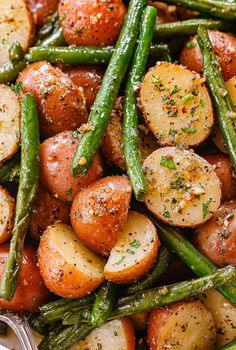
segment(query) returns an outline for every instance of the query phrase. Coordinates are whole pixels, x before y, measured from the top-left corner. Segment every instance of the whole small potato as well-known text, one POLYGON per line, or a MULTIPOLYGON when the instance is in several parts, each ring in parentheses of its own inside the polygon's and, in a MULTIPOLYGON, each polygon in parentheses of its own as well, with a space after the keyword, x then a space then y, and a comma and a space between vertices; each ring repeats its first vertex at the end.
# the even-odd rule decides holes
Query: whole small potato
POLYGON ((98 46, 111 45, 116 42, 126 14, 126 8, 122 1, 123 0, 109 0, 105 1, 101 0, 61 0, 59 6, 59 16, 64 36, 68 44, 71 45, 98 46))
POLYGON ((215 213, 211 219, 204 224, 200 226, 196 229, 196 235, 194 239, 194 242, 200 252, 201 252, 211 260, 215 264, 219 266, 224 266, 229 264, 236 265, 236 253, 235 255, 236 247, 236 200, 232 200, 223 204, 215 213))
MULTIPOLYGON (((219 60, 222 72, 223 78, 227 80, 233 77, 236 73, 236 37, 228 33, 224 33, 216 30, 211 30, 213 31, 208 31, 211 42, 212 42, 213 48, 219 60)), ((194 71, 198 73, 202 73, 202 58, 200 49, 197 42, 197 37, 196 35, 187 42, 182 51, 180 57, 180 63, 185 66, 189 69, 194 71)))
POLYGON ((71 130, 75 130, 83 123, 87 121, 88 116, 85 99, 83 94, 83 90, 74 84, 63 72, 44 61, 29 64, 21 73, 18 79, 18 84, 20 81, 23 85, 22 91, 25 92, 33 93, 38 107, 41 136, 47 138, 64 131, 71 130))
POLYGON ((35 22, 37 28, 39 28, 44 24, 47 17, 51 15, 56 11, 57 11, 59 0, 26 0, 28 7, 32 13, 34 18, 34 22, 35 22))
POLYGON ((41 178, 42 182, 54 196, 62 200, 69 202, 73 200, 79 190, 102 177, 103 172, 102 161, 99 152, 95 158, 93 164, 87 173, 82 177, 74 178, 71 171, 71 165, 73 157, 78 145, 80 137, 77 132, 71 132, 67 131, 59 134, 46 140, 42 143, 40 148, 41 170, 41 178))
POLYGON ((87 247, 100 254, 107 256, 112 248, 115 244, 121 232, 126 221, 131 197, 132 190, 129 182, 127 176, 111 176, 98 180, 77 194, 72 204, 70 218, 71 216, 71 223, 74 230, 80 239, 87 247))
MULTIPOLYGON (((34 249, 30 247, 25 247, 23 254, 23 261, 20 269, 18 283, 16 291, 11 301, 7 301, 0 298, 0 308, 11 310, 19 312, 32 312, 37 310, 39 306, 49 301, 50 294, 45 286, 37 265, 37 255, 34 249)), ((0 246, 0 278, 2 277, 6 260, 9 252, 9 244, 5 244, 0 246)))

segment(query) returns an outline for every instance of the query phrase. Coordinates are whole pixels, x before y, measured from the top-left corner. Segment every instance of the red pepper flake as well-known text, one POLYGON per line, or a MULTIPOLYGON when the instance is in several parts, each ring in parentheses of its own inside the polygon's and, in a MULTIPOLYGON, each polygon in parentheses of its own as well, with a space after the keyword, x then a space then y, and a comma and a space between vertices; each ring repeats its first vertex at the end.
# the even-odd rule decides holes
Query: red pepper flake
POLYGON ((187 113, 188 111, 188 109, 184 106, 183 105, 182 109, 181 109, 183 114, 187 113))

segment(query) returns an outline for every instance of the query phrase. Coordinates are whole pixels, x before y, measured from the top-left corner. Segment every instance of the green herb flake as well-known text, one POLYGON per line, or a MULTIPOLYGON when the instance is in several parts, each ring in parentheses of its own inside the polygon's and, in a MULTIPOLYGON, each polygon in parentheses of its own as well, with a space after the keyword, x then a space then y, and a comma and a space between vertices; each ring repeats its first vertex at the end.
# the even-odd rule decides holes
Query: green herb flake
POLYGON ((129 244, 130 246, 137 249, 138 248, 141 246, 141 243, 137 240, 136 239, 134 240, 130 243, 129 244))
POLYGON ((185 103, 193 99, 195 96, 193 93, 189 93, 191 94, 186 94, 186 95, 182 97, 182 102, 185 103))
POLYGON ((196 47, 196 43, 195 43, 191 41, 187 43, 186 47, 189 49, 195 48, 196 47))
POLYGON ((181 186, 179 185, 182 185, 184 179, 180 177, 179 176, 176 180, 171 183, 171 188, 173 189, 177 189, 181 186))
POLYGON ((190 134, 195 134, 196 132, 196 128, 189 127, 185 127, 181 129, 183 132, 190 134))
POLYGON ((116 262, 115 265, 119 265, 122 264, 123 260, 124 262, 125 256, 122 256, 121 259, 116 262))
POLYGON ((23 84, 24 83, 20 82, 16 85, 12 84, 11 87, 12 91, 13 91, 17 94, 21 93, 20 92, 23 88, 23 84))
POLYGON ((66 195, 71 195, 72 193, 72 188, 66 190, 66 195))
POLYGON ((130 249, 127 249, 126 252, 131 255, 134 255, 135 253, 136 252, 130 249))
POLYGON ((161 156, 160 165, 164 167, 168 168, 172 170, 176 170, 176 166, 174 162, 173 158, 166 156, 161 156))
POLYGON ((77 131, 73 131, 72 133, 72 137, 75 139, 77 139, 79 135, 79 132, 77 131))
POLYGON ((177 85, 174 85, 174 87, 170 94, 170 96, 174 95, 175 94, 181 90, 177 85))
POLYGON ((206 217, 209 213, 209 206, 212 201, 212 198, 210 198, 207 202, 202 204, 203 219, 207 218, 206 217))
POLYGON ((118 336, 118 332, 116 331, 114 331, 114 336, 118 336))
POLYGON ((170 212, 165 210, 163 213, 163 217, 166 218, 170 218, 171 214, 170 216, 170 212))

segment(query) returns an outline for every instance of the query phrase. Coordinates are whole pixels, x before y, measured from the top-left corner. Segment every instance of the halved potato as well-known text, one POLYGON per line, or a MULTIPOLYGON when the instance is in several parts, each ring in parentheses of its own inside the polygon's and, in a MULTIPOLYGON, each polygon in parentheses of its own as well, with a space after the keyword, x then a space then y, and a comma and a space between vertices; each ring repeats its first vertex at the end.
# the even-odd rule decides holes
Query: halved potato
POLYGON ((169 349, 174 350, 194 350, 192 349, 201 350, 215 350, 215 345, 216 331, 214 321, 211 314, 201 302, 197 300, 190 300, 181 302, 162 308, 153 310, 150 314, 148 329, 148 343, 151 350, 165 350, 169 349))
POLYGON ((212 166, 204 159, 192 152, 174 147, 165 147, 154 151, 144 162, 143 167, 146 179, 148 183, 148 191, 145 200, 147 207, 159 218, 174 226, 189 227, 194 227, 204 222, 210 218, 220 205, 221 195, 221 183, 212 166))
POLYGON ((217 333, 216 337, 217 347, 221 347, 236 338, 236 307, 223 297, 219 292, 214 289, 210 289, 205 292, 200 298, 202 302, 211 313, 215 322, 216 328, 216 333, 217 333))
POLYGON ((137 331, 142 331, 146 329, 148 321, 149 316, 149 312, 147 311, 141 311, 143 312, 138 312, 131 315, 130 316, 131 319, 133 323, 134 327, 137 331))
POLYGON ((31 13, 28 9, 26 4, 24 0, 1 0, 0 5, 0 65, 1 65, 9 61, 9 55, 8 51, 12 44, 17 41, 19 42, 24 50, 25 51, 30 47, 33 41, 34 33, 34 22, 33 17, 31 13))
POLYGON ((44 233, 41 240, 38 252, 38 261, 41 274, 48 289, 60 296, 68 298, 78 298, 87 295, 99 286, 104 281, 103 270, 105 263, 103 259, 97 256, 83 245, 68 224, 56 223, 53 225, 48 227, 44 233))
POLYGON ((0 185, 0 244, 4 243, 6 241, 10 238, 14 222, 15 201, 14 199, 9 193, 9 192, 2 187, 0 185))
POLYGON ((141 86, 140 94, 141 106, 147 123, 150 129, 156 137, 158 142, 161 146, 180 145, 186 148, 196 146, 205 140, 209 135, 214 122, 212 105, 210 97, 201 77, 196 73, 192 72, 183 66, 165 62, 159 62, 156 66, 148 71, 141 86))
POLYGON ((145 216, 137 212, 130 211, 127 220, 118 240, 112 249, 108 260, 105 266, 104 272, 106 279, 107 279, 115 283, 129 283, 137 280, 149 270, 155 261, 160 243, 157 234, 156 229, 152 222, 145 216))
POLYGON ((132 323, 129 318, 122 318, 120 319, 116 319, 112 321, 108 322, 101 327, 94 330, 83 340, 71 347, 71 350, 100 350, 98 349, 105 350, 135 350, 135 336, 134 329, 132 323))
POLYGON ((16 153, 19 147, 20 133, 20 102, 18 96, 13 92, 11 88, 3 84, 0 84, 0 163, 8 159, 16 153))

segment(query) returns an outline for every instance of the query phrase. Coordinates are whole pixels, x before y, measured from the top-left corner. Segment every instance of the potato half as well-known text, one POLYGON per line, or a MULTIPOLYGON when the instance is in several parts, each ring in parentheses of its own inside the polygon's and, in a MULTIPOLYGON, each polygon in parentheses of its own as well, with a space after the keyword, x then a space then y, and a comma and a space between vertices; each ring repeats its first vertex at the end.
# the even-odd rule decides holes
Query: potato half
POLYGON ((104 281, 103 270, 105 263, 103 259, 97 256, 83 245, 68 224, 56 223, 53 225, 48 227, 44 233, 41 240, 38 252, 38 259, 40 271, 46 285, 52 292, 60 296, 68 298, 78 298, 87 295, 99 286, 104 281))
POLYGON ((17 151, 19 147, 20 133, 20 104, 18 96, 13 92, 11 88, 3 84, 0 84, 0 145, 0 163, 10 158, 17 151))
POLYGON ((6 241, 10 238, 14 222, 15 202, 14 198, 9 194, 7 190, 0 186, 0 244, 4 243, 6 241))
POLYGON ((28 9, 25 0, 1 0, 0 5, 0 65, 1 65, 9 61, 9 55, 8 51, 12 44, 17 41, 21 44, 22 47, 25 51, 29 48, 33 41, 34 33, 34 22, 33 17, 31 13, 28 9))
POLYGON ((189 300, 174 304, 170 306, 154 310, 150 314, 148 329, 148 341, 150 350, 164 350, 168 349, 175 350, 183 349, 184 350, 215 350, 214 342, 215 344, 216 331, 214 321, 211 314, 200 301, 189 300))
POLYGON ((147 272, 151 267, 157 256, 159 245, 160 245, 155 226, 153 224, 147 217, 137 212, 130 211, 127 220, 118 240, 112 250, 111 250, 109 258, 105 266, 104 273, 107 279, 115 283, 128 283, 137 280, 147 272))
POLYGON ((194 227, 204 222, 210 218, 220 205, 221 195, 221 183, 212 166, 204 159, 192 152, 173 147, 165 147, 154 151, 144 162, 143 167, 146 179, 148 183, 148 191, 145 200, 147 207, 159 218, 174 226, 189 227, 194 227))
POLYGON ((158 142, 162 146, 180 145, 186 148, 196 146, 205 140, 209 135, 214 122, 212 105, 210 97, 201 77, 182 66, 165 62, 160 62, 147 73, 141 86, 140 95, 141 106, 147 123, 150 129, 156 137, 158 142))

